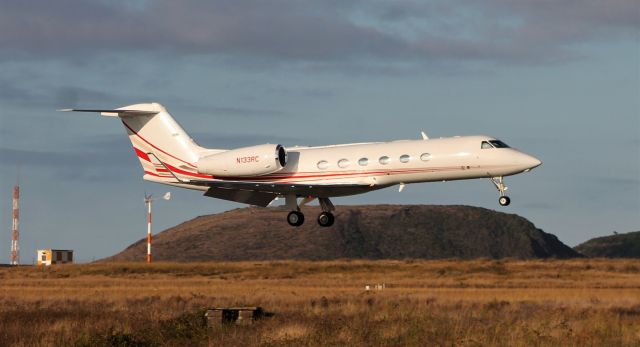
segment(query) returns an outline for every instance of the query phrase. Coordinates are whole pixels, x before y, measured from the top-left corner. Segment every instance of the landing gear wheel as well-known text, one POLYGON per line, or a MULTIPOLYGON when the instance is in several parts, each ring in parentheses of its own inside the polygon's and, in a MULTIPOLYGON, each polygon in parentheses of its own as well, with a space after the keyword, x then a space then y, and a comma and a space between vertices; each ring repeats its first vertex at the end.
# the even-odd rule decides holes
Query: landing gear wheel
POLYGON ((292 226, 297 226, 295 227, 302 225, 304 222, 304 216, 301 212, 297 211, 292 211, 288 214, 287 218, 287 222, 292 226))
POLYGON ((500 195, 499 200, 499 204, 502 206, 508 206, 510 203, 510 198, 504 195, 505 191, 509 188, 504 184, 503 178, 504 177, 500 176, 498 177, 493 177, 492 176, 491 181, 499 192, 500 195))
POLYGON ((324 227, 328 227, 334 224, 335 219, 333 214, 329 212, 323 212, 319 214, 317 221, 320 226, 324 227))

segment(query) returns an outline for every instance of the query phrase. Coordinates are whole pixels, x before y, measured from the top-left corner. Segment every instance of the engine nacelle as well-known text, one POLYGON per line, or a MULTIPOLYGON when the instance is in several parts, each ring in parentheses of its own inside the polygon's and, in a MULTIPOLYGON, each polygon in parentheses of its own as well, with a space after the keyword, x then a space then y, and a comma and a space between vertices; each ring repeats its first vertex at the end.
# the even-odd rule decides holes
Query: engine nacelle
POLYGON ((287 153, 283 146, 279 145, 266 144, 235 149, 207 156, 199 159, 197 166, 197 170, 199 173, 225 177, 234 177, 257 176, 268 174, 281 170, 287 164, 287 153))

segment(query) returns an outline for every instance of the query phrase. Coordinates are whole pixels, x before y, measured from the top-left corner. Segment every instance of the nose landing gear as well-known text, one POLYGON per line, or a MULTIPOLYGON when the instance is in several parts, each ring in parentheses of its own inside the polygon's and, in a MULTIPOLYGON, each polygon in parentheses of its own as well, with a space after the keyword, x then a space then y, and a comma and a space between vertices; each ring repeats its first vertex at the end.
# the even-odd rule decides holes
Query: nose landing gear
POLYGON ((510 203, 510 198, 507 196, 501 196, 499 199, 499 204, 503 206, 508 206, 510 203))
POLYGON ((491 182, 492 182, 499 192, 500 196, 498 201, 501 206, 508 206, 510 203, 510 199, 509 197, 505 195, 505 191, 509 188, 504 184, 503 180, 503 176, 498 176, 500 177, 493 177, 491 178, 491 182))

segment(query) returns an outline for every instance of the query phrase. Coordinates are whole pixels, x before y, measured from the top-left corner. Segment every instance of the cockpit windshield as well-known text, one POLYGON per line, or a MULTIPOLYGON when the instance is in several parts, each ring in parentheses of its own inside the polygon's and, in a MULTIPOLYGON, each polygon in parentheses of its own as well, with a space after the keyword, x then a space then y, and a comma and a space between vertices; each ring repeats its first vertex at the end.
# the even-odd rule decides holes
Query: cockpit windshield
POLYGON ((489 142, 496 148, 509 148, 509 146, 505 143, 499 140, 490 140, 489 142))
POLYGON ((510 148, 507 144, 499 140, 491 140, 487 141, 482 141, 481 146, 482 149, 497 148, 510 148))

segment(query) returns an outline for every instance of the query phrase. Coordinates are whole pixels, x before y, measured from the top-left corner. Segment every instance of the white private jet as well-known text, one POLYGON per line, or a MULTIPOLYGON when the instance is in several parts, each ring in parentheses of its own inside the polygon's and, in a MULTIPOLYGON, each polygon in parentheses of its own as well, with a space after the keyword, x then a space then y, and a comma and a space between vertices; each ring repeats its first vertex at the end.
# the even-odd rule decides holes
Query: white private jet
POLYGON ((298 198, 302 198, 301 206, 317 198, 322 210, 317 219, 319 225, 326 227, 333 225, 335 207, 328 198, 359 194, 395 185, 401 190, 410 183, 489 178, 498 190, 500 205, 509 205, 510 199, 504 194, 507 189, 502 177, 529 171, 542 164, 540 160, 510 147, 500 140, 487 136, 471 136, 430 139, 422 132, 422 139, 387 142, 359 143, 311 147, 298 146, 286 148, 278 144, 267 144, 228 150, 203 148, 193 141, 162 105, 155 103, 131 105, 116 109, 66 109, 60 111, 97 112, 104 116, 120 118, 144 170, 143 180, 203 191, 205 196, 265 207, 279 197, 284 197, 286 206, 291 209, 286 221, 293 227, 304 224, 304 215, 300 212, 298 198))

